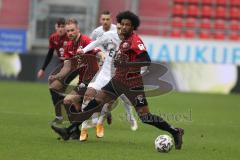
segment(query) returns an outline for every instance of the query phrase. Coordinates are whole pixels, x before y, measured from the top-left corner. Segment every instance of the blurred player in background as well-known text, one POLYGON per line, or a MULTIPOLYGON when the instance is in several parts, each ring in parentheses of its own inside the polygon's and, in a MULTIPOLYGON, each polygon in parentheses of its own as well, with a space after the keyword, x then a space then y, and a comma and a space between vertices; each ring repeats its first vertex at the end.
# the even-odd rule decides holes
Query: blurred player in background
POLYGON ((151 125, 168 132, 173 136, 175 143, 175 149, 181 149, 182 145, 182 137, 184 133, 184 130, 180 128, 176 128, 167 123, 164 119, 158 116, 151 113, 149 109, 147 100, 145 96, 144 87, 143 81, 141 73, 141 67, 150 65, 151 61, 144 44, 138 35, 133 31, 137 29, 140 24, 139 17, 133 13, 129 11, 118 13, 117 18, 117 22, 121 24, 121 33, 123 34, 124 38, 119 47, 119 50, 114 61, 114 65, 116 68, 115 74, 109 83, 102 88, 102 91, 97 94, 93 100, 89 102, 88 106, 82 109, 84 112, 88 112, 97 106, 102 106, 106 103, 116 100, 121 94, 125 94, 134 106, 137 113, 139 117, 143 123, 151 125))
MULTIPOLYGON (((63 18, 58 18, 57 22, 56 20, 55 29, 56 31, 50 35, 49 40, 49 48, 48 52, 41 69, 38 71, 37 76, 39 78, 43 78, 45 74, 45 70, 52 59, 54 52, 55 51, 56 51, 58 58, 59 62, 59 66, 50 74, 54 74, 53 75, 59 72, 63 65, 64 56, 63 58, 64 50, 64 46, 67 45, 68 39, 68 38, 65 31, 65 19, 63 18)), ((62 87, 57 89, 52 88, 48 88, 50 89, 50 93, 52 98, 53 104, 55 108, 55 112, 56 118, 51 122, 54 123, 61 123, 61 122, 63 118, 61 114, 61 107, 57 105, 59 101, 61 101, 64 97, 60 94, 57 92, 63 92, 64 90, 63 85, 62 87)), ((69 84, 77 75, 77 73, 74 73, 66 79, 64 83, 69 84)))
MULTIPOLYGON (((103 11, 100 16, 100 24, 102 25, 93 30, 93 33, 92 31, 90 38, 91 36, 92 40, 95 40, 105 32, 110 31, 116 31, 116 26, 117 25, 113 24, 112 23, 111 13, 108 11, 103 11)), ((102 49, 104 49, 108 46, 104 46, 102 47, 106 47, 102 49)))

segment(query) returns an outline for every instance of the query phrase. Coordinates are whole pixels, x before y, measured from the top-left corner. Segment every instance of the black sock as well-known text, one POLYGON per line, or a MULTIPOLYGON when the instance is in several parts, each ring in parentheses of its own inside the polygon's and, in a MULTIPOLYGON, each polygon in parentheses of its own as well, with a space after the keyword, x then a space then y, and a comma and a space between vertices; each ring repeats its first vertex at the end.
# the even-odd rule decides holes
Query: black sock
POLYGON ((59 95, 57 92, 51 89, 50 88, 50 92, 52 99, 52 103, 53 101, 54 106, 58 103, 59 95))
POLYGON ((58 117, 62 117, 61 109, 61 105, 56 105, 55 108, 55 115, 58 117))
POLYGON ((53 103, 55 107, 55 115, 59 117, 63 116, 61 114, 61 107, 60 103, 63 101, 64 97, 64 96, 61 95, 57 93, 57 92, 50 89, 50 95, 51 93, 53 103))
POLYGON ((152 113, 149 113, 145 115, 139 115, 139 116, 142 121, 142 122, 147 124, 152 125, 158 128, 168 132, 172 134, 176 134, 177 132, 177 130, 173 127, 160 117, 156 115, 150 114, 152 113))
POLYGON ((83 123, 77 122, 72 122, 72 123, 67 129, 68 133, 72 134, 74 132, 78 130, 79 130, 79 126, 83 123))
POLYGON ((79 113, 79 111, 77 111, 74 105, 71 105, 69 108, 70 112, 73 113, 79 113))
POLYGON ((83 110, 83 111, 87 111, 92 109, 98 106, 99 103, 94 99, 92 100, 91 100, 88 104, 83 110))

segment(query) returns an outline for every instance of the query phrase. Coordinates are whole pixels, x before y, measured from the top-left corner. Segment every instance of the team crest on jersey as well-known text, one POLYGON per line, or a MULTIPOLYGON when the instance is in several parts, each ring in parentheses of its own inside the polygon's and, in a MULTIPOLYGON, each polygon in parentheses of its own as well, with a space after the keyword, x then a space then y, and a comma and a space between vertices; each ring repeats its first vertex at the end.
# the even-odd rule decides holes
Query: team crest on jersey
POLYGON ((125 41, 124 43, 123 41, 122 47, 123 49, 127 49, 130 48, 130 42, 129 41, 125 41))
POLYGON ((125 51, 130 49, 131 45, 131 42, 129 41, 124 41, 121 46, 121 50, 125 51))
POLYGON ((63 44, 63 46, 66 46, 67 45, 67 41, 64 41, 63 44))

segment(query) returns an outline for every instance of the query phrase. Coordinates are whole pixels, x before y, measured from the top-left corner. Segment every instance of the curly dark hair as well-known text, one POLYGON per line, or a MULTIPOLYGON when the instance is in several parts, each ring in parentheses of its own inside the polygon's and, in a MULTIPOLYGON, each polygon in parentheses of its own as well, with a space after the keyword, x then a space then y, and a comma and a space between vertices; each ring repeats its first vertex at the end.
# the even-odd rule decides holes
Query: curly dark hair
POLYGON ((58 26, 61 25, 65 25, 66 21, 65 22, 65 18, 61 17, 57 19, 56 23, 58 26))
POLYGON ((140 20, 138 16, 132 12, 130 11, 122 11, 124 12, 120 12, 116 17, 118 23, 121 23, 122 19, 126 19, 130 20, 134 28, 134 30, 138 30, 136 29, 138 28, 140 24, 140 20))

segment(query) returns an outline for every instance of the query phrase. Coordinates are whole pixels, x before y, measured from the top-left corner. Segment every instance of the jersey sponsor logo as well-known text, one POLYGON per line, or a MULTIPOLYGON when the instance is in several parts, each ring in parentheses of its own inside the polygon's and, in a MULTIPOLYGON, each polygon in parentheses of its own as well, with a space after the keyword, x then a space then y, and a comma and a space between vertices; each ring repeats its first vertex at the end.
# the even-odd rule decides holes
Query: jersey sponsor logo
POLYGON ((64 41, 63 44, 63 46, 67 46, 67 41, 64 41))
POLYGON ((64 48, 60 48, 59 51, 61 57, 65 56, 64 55, 64 48))
POLYGON ((58 42, 56 41, 52 42, 56 45, 58 45, 58 42))
POLYGON ((143 44, 139 44, 138 47, 140 50, 146 50, 144 45, 143 44))

